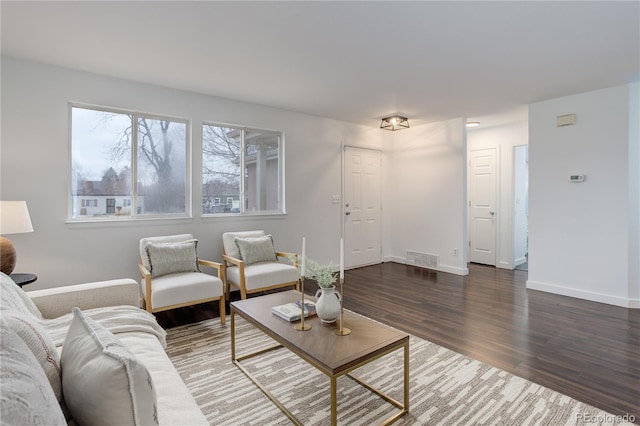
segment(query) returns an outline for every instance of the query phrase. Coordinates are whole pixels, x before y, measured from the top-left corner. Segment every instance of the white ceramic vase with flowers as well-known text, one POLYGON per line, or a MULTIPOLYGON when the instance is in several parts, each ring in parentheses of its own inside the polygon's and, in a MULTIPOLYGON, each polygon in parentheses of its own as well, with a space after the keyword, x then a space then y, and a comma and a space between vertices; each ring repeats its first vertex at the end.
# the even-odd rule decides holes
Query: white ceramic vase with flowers
POLYGON ((316 311, 318 316, 323 323, 333 323, 338 319, 341 311, 341 294, 335 289, 336 276, 333 272, 333 266, 331 262, 328 266, 323 266, 312 260, 307 258, 306 261, 306 276, 316 281, 319 288, 316 293, 317 300, 316 305, 316 311))

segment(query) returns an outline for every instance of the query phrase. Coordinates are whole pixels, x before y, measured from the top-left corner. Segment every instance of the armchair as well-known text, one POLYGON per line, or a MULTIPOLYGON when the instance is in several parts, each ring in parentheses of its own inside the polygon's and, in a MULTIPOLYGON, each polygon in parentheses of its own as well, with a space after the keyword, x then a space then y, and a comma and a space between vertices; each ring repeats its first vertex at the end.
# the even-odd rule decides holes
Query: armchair
POLYGON ((230 288, 232 286, 239 289, 241 293, 241 299, 246 299, 248 294, 279 288, 293 286, 299 291, 299 273, 296 265, 278 262, 278 257, 286 257, 294 255, 293 253, 279 252, 275 250, 271 236, 260 230, 256 231, 227 232, 222 235, 223 243, 223 258, 225 266, 225 279, 226 297, 229 298, 230 288))
POLYGON ((224 265, 221 263, 198 259, 196 251, 197 242, 191 234, 176 235, 144 238, 140 240, 139 249, 141 262, 138 266, 142 276, 141 289, 144 307, 150 313, 215 301, 219 301, 220 318, 221 324, 225 324, 224 270, 224 265), (210 275, 200 272, 200 266, 210 267, 217 270, 217 276, 210 275))

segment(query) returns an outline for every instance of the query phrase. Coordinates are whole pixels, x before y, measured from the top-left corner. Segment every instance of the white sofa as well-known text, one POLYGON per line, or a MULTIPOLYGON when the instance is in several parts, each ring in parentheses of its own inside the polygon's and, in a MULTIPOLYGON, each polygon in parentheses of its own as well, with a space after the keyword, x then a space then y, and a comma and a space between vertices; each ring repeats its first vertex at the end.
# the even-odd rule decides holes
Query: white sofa
POLYGON ((9 276, 0 273, 2 284, 0 289, 1 315, 0 362, 2 366, 0 403, 2 411, 0 415, 3 425, 88 423, 97 424, 131 424, 192 425, 209 424, 168 357, 164 350, 166 333, 159 326, 152 315, 139 308, 139 286, 134 280, 124 279, 75 285, 43 290, 25 292, 14 283, 9 276), (99 392, 118 390, 114 372, 101 379, 93 374, 100 369, 92 367, 84 377, 81 368, 69 368, 77 344, 66 331, 82 324, 100 329, 100 333, 92 330, 84 344, 105 343, 104 333, 116 337, 108 341, 120 349, 116 356, 120 361, 121 352, 132 354, 120 367, 130 387, 116 393, 117 401, 126 400, 117 409, 98 414, 109 406, 109 399, 99 392), (153 411, 145 418, 143 402, 135 400, 143 393, 131 383, 139 378, 131 367, 135 362, 149 375, 144 378, 154 394, 153 411), (84 398, 75 416, 68 397, 75 393, 84 398), (85 422, 79 422, 80 413, 86 406, 97 411, 82 412, 85 422), (127 417, 127 410, 130 404, 135 415, 127 417))

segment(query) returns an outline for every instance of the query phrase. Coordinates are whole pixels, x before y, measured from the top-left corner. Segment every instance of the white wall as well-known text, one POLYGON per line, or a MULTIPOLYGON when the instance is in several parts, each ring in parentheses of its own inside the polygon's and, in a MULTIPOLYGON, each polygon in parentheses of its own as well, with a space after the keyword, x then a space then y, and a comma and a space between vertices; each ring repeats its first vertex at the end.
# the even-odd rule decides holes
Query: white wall
POLYGON ((630 151, 637 157, 637 134, 638 118, 630 119, 630 89, 627 85, 535 103, 529 106, 530 152, 530 247, 528 288, 624 306, 640 307, 640 299, 629 297, 638 284, 630 269, 637 269, 638 257, 629 247, 637 247, 638 233, 630 223, 637 223, 637 218, 629 218, 630 212, 637 211, 638 195, 630 190, 630 178, 638 176, 638 162, 629 160, 630 151), (572 113, 577 115, 576 125, 556 128, 556 116, 572 113), (568 177, 573 174, 586 174, 585 183, 570 183, 568 177))
POLYGON ((467 150, 491 147, 496 147, 498 152, 498 204, 496 217, 497 225, 497 235, 496 239, 497 245, 496 267, 500 268, 513 269, 516 265, 516 256, 513 250, 514 246, 514 208, 513 163, 514 147, 529 144, 528 127, 528 108, 524 106, 486 116, 474 117, 473 120, 481 123, 479 127, 469 129, 467 136, 467 150))
POLYGON ((384 185, 383 190, 383 215, 385 235, 383 245, 385 259, 405 263, 407 250, 439 255, 439 270, 462 275, 468 274, 466 259, 466 155, 464 122, 462 118, 447 121, 424 125, 393 133, 394 139, 388 142, 383 160, 384 185), (458 256, 454 256, 453 249, 458 249, 458 256))
POLYGON ((2 200, 27 200, 35 232, 10 236, 19 251, 16 272, 35 272, 40 278, 28 289, 36 289, 95 280, 129 277, 137 279, 138 242, 141 237, 189 232, 199 239, 200 258, 215 260, 221 259, 221 233, 228 230, 264 229, 274 235, 277 249, 285 251, 300 251, 302 235, 307 237, 307 255, 323 263, 338 263, 341 222, 341 205, 331 203, 331 195, 341 193, 341 144, 380 148, 391 135, 380 130, 246 103, 126 81, 68 69, 2 57, 1 161, 0 190, 2 200), (93 224, 66 224, 69 180, 68 105, 70 101, 190 118, 193 125, 192 140, 194 153, 202 147, 200 124, 205 120, 285 131, 287 216, 227 218, 200 218, 201 183, 200 178, 201 162, 198 155, 193 156, 193 186, 194 214, 192 219, 131 221, 123 223, 93 224))

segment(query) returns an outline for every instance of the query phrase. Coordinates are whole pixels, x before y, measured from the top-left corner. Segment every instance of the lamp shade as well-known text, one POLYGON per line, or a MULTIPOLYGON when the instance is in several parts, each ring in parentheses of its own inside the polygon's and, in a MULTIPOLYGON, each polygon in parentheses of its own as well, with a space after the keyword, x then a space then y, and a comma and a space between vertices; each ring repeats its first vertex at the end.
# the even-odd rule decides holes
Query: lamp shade
POLYGON ((409 128, 408 118, 397 115, 391 116, 382 118, 382 121, 380 127, 382 129, 393 131, 398 130, 409 128))
POLYGON ((0 235, 4 235, 13 234, 33 232, 34 231, 27 206, 26 201, 0 201, 0 235))

